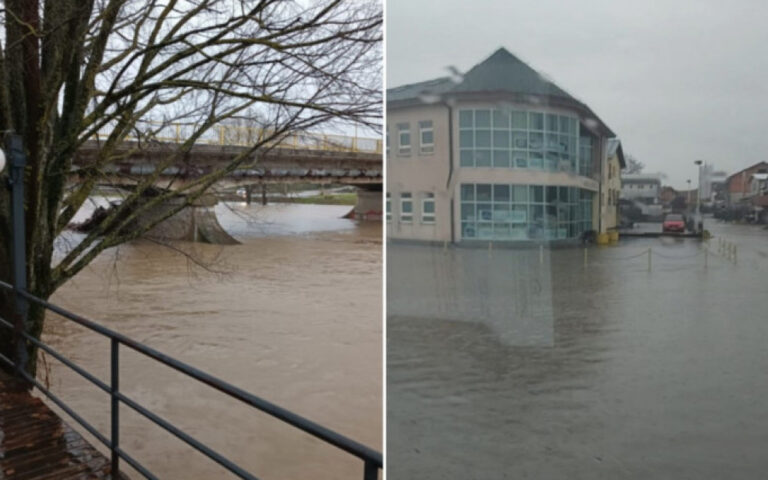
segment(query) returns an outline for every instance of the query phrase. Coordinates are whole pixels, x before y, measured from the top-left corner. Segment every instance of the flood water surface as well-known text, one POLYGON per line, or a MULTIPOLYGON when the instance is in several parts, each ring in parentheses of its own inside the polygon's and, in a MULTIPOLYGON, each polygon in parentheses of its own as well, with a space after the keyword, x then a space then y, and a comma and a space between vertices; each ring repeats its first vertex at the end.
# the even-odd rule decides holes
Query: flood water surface
POLYGON ((707 226, 717 237, 710 241, 707 259, 700 241, 692 239, 626 239, 612 247, 590 248, 585 259, 582 247, 545 251, 540 259, 538 250, 439 249, 394 244, 388 247, 388 390, 388 479, 469 479, 534 478, 539 479, 764 478, 768 440, 768 320, 764 278, 768 269, 768 232, 759 227, 713 224, 707 226), (736 265, 719 254, 719 237, 740 245, 736 265), (648 248, 653 260, 648 270, 648 248))
MULTIPOLYGON (((381 224, 359 224, 341 218, 351 207, 304 205, 249 206, 234 204, 216 206, 220 223, 243 244, 225 247, 185 243, 174 244, 183 254, 153 242, 137 241, 106 252, 55 294, 52 301, 266 399, 372 447, 381 449, 381 373, 382 351, 381 324, 381 224)), ((131 351, 123 347, 120 354, 121 391, 225 455, 260 478, 359 478, 363 467, 359 460, 131 351)), ((121 447, 161 478, 207 479, 231 477, 212 462, 125 407, 121 407, 121 447)), ((109 341, 68 322, 51 317, 45 330, 45 340, 108 383, 109 341)), ((109 398, 56 361, 49 360, 49 381, 54 391, 106 434, 109 430, 109 398)))

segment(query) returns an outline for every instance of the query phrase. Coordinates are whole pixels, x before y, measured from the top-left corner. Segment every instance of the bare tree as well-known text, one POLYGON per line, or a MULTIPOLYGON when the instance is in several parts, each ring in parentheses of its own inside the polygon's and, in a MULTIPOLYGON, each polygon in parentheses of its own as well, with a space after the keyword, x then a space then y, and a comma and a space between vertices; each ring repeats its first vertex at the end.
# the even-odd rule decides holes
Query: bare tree
POLYGON ((627 165, 625 169, 625 173, 633 174, 637 173, 641 173, 645 166, 644 164, 635 157, 631 155, 627 155, 626 159, 627 161, 627 165))
MULTIPOLYGON (((356 122, 377 130, 381 115, 381 6, 377 1, 291 0, 4 0, 2 25, 5 41, 0 47, 0 128, 22 134, 28 159, 25 198, 29 292, 45 299, 106 249, 136 238, 203 195, 213 184, 286 135, 319 127, 335 128, 356 122), (185 131, 179 143, 166 150, 152 174, 135 180, 136 186, 100 224, 54 262, 54 240, 59 237, 97 187, 111 163, 151 144, 159 133, 181 122, 185 131), (149 196, 144 193, 159 184, 161 172, 170 165, 193 164, 188 153, 195 144, 215 133, 220 125, 246 115, 263 127, 262 133, 219 168, 176 185, 169 182, 159 195, 149 196), (185 200, 150 222, 136 225, 137 218, 182 192, 185 200), (76 179, 71 173, 82 147, 98 139, 97 155, 79 168, 76 179)), ((8 198, 0 197, 0 280, 10 280, 10 234, 8 198)), ((33 306, 29 313, 28 333, 40 338, 45 313, 33 306)), ((0 331, 0 354, 13 355, 10 332, 0 331)), ((0 294, 0 317, 9 318, 11 297, 0 294)), ((29 345, 31 374, 35 372, 35 350, 29 345)))

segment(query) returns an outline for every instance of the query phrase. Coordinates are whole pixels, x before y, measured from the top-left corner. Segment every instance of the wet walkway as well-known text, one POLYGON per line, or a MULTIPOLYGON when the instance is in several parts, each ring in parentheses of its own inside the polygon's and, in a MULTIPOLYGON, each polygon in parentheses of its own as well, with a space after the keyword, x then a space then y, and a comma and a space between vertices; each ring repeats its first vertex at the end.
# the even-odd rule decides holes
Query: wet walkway
POLYGON ((16 480, 73 479, 110 479, 110 462, 81 436, 75 432, 39 399, 27 392, 17 380, 0 371, 0 479, 16 480))

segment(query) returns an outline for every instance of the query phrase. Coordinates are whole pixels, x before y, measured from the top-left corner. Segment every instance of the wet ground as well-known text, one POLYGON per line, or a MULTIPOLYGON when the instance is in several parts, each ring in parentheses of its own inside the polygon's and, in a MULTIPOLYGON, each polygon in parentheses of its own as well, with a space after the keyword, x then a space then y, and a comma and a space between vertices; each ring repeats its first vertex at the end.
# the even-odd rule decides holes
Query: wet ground
POLYGON ((764 478, 768 463, 768 376, 768 307, 765 278, 768 273, 768 231, 761 227, 726 225, 710 220, 704 226, 714 234, 706 259, 702 243, 694 239, 628 239, 609 247, 589 247, 586 258, 582 247, 545 251, 541 259, 538 250, 507 250, 447 249, 397 245, 388 245, 388 439, 387 462, 389 479, 472 479, 533 478, 537 479, 764 478), (736 264, 718 254, 720 238, 737 244, 736 264))
MULTIPOLYGON (((220 223, 243 244, 227 247, 184 243, 173 244, 188 256, 152 242, 137 241, 106 252, 54 295, 53 301, 216 376, 379 450, 382 431, 381 223, 360 224, 341 218, 352 207, 312 205, 250 205, 238 203, 216 206, 220 223)), ((263 479, 317 478, 360 478, 363 464, 355 458, 125 349, 121 351, 121 388, 130 397, 170 421, 263 479)), ((121 409, 121 446, 161 478, 196 479, 231 478, 220 467, 125 407, 121 409)), ((109 342, 70 323, 54 319, 48 321, 44 338, 78 363, 108 382, 109 342)), ((50 361, 49 380, 53 390, 103 432, 109 432, 109 405, 107 396, 55 361, 50 361)))

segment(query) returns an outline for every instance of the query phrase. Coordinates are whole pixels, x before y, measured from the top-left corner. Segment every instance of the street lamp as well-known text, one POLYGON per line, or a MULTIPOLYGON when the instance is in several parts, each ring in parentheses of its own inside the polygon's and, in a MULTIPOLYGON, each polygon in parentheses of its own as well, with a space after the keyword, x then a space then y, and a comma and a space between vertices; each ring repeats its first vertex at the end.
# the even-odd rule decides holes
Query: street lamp
POLYGON ((686 210, 690 211, 691 191, 691 181, 692 180, 688 179, 686 180, 687 184, 687 191, 686 210))
POLYGON ((697 225, 700 231, 702 229, 701 212, 701 179, 701 175, 703 160, 695 160, 694 164, 695 163, 698 167, 698 178, 697 201, 697 207, 696 211, 697 225))

